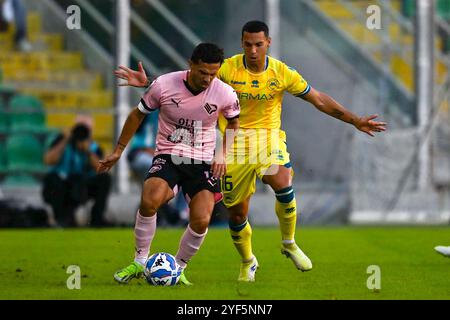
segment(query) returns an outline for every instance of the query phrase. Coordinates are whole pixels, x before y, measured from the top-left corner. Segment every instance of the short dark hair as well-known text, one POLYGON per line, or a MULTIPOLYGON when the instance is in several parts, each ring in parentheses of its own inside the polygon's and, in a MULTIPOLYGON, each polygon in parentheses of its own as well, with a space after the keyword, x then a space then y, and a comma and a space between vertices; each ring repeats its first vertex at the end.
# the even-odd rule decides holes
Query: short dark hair
POLYGON ((192 63, 199 63, 201 59, 201 61, 205 63, 218 63, 222 64, 224 60, 224 51, 216 45, 211 43, 202 43, 197 45, 192 54, 191 59, 192 63))
POLYGON ((256 20, 255 20, 247 22, 244 26, 243 25, 241 37, 243 38, 244 32, 252 33, 256 33, 263 32, 266 37, 269 37, 269 29, 266 23, 256 20))
POLYGON ((91 134, 91 130, 86 125, 82 124, 78 124, 74 127, 73 128, 71 134, 71 139, 73 143, 80 142, 84 141, 90 138, 91 134))

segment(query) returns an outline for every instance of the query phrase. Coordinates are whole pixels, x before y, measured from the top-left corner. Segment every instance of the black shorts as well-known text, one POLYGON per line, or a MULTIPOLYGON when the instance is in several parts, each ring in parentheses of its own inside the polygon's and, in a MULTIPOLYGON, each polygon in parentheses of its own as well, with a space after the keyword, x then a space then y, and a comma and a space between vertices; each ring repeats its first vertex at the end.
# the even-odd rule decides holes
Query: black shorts
POLYGON ((171 189, 176 193, 179 188, 181 187, 188 203, 199 191, 208 190, 214 193, 216 203, 221 200, 220 180, 213 177, 210 164, 188 158, 183 158, 166 154, 162 154, 154 157, 151 168, 147 174, 145 180, 146 180, 152 177, 158 177, 166 181, 171 189))

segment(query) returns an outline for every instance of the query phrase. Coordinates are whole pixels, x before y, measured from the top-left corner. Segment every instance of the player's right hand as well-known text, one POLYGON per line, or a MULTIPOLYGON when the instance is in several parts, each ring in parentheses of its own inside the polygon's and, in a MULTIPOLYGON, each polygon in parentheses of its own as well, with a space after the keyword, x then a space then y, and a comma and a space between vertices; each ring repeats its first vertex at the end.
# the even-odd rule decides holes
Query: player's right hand
POLYGON ((119 83, 119 86, 127 86, 142 87, 146 87, 148 83, 148 79, 145 71, 143 67, 142 62, 138 62, 138 70, 136 71, 124 66, 119 66, 119 69, 114 71, 115 76, 120 79, 126 80, 127 81, 123 83, 119 83))
POLYGON ((223 159, 219 159, 218 158, 214 159, 211 166, 211 170, 214 177, 218 179, 222 178, 222 176, 226 174, 226 171, 227 167, 225 162, 223 159))
POLYGON ((119 160, 121 155, 117 153, 112 153, 105 158, 99 161, 99 165, 97 169, 97 173, 99 173, 108 172, 115 163, 119 160))

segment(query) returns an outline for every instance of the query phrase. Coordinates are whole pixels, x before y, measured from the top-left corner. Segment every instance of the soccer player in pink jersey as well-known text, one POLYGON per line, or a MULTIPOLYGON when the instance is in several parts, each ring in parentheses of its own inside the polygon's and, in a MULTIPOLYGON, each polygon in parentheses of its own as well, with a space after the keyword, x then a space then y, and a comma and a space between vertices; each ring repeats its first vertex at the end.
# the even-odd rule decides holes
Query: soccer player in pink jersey
POLYGON ((158 129, 155 156, 143 187, 140 207, 137 213, 134 232, 136 248, 134 261, 127 267, 115 273, 113 278, 120 283, 128 283, 131 279, 142 276, 156 229, 157 210, 162 205, 172 199, 180 186, 189 203, 190 211, 189 223, 181 239, 176 257, 177 262, 183 271, 180 280, 182 284, 190 285, 183 272, 187 264, 199 249, 206 235, 214 205, 222 199, 219 180, 226 172, 225 155, 227 142, 224 138, 222 149, 215 152, 217 119, 220 113, 228 120, 227 129, 238 130, 240 108, 237 96, 231 87, 215 77, 224 60, 223 51, 214 44, 204 43, 196 47, 189 62, 190 70, 168 73, 157 78, 143 96, 138 106, 131 111, 124 125, 116 147, 113 153, 100 161, 99 172, 108 171, 120 158, 123 151, 146 115, 159 109, 158 129))

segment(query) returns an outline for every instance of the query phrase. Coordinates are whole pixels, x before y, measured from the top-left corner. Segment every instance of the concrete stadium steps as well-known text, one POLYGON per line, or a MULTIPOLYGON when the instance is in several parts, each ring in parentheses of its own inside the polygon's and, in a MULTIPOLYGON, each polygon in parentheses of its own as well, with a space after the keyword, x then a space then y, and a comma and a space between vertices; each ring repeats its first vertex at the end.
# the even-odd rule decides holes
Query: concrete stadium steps
POLYGON ((342 30, 343 30, 359 43, 365 45, 380 45, 382 42, 381 33, 372 31, 368 29, 358 21, 352 20, 346 20, 342 21, 338 21, 338 24, 342 30))
POLYGON ((28 33, 32 35, 33 34, 37 34, 42 32, 42 19, 39 13, 37 12, 28 12, 27 17, 27 21, 28 33))
MULTIPOLYGON (((382 44, 382 30, 370 30, 356 17, 354 13, 343 5, 336 1, 324 0, 317 0, 316 3, 323 13, 335 21, 339 27, 349 35, 354 40, 364 48, 366 48, 378 62, 383 63, 383 56, 380 52, 382 44)), ((406 55, 400 55, 395 53, 391 56, 390 67, 391 72, 410 90, 414 90, 414 76, 413 53, 414 39, 413 35, 402 30, 401 26, 397 24, 390 24, 388 35, 390 41, 399 45, 409 51, 406 55)), ((436 82, 442 85, 449 70, 441 61, 436 61, 436 82)), ((364 0, 354 0, 350 3, 356 10, 366 17, 366 9, 371 4, 364 0)), ((397 11, 401 11, 401 0, 390 1, 392 6, 397 11)), ((435 45, 437 50, 441 50, 443 46, 442 42, 439 38, 435 45)))
POLYGON ((83 62, 83 57, 80 52, 64 51, 64 34, 44 32, 42 18, 38 12, 29 12, 27 16, 28 30, 28 40, 32 46, 32 51, 27 53, 15 51, 13 38, 15 32, 13 24, 7 32, 0 33, 0 66, 4 83, 14 87, 22 94, 28 94, 39 98, 43 103, 46 113, 46 123, 49 128, 64 130, 73 126, 75 122, 76 116, 80 112, 92 114, 94 122, 93 137, 101 145, 105 152, 111 152, 114 132, 114 117, 112 112, 113 100, 113 94, 111 90, 104 90, 104 83, 102 77, 99 73, 87 70, 83 62))
MULTIPOLYGON (((382 38, 384 35, 385 31, 381 30, 370 30, 366 28, 366 26, 359 21, 353 19, 351 20, 342 20, 336 21, 341 28, 352 37, 356 41, 361 44, 373 46, 378 46, 382 44, 382 38)), ((410 46, 414 46, 414 39, 413 35, 409 34, 402 30, 400 26, 396 24, 391 24, 389 27, 389 32, 388 34, 390 41, 394 42, 401 45, 410 46)))
MULTIPOLYGON (((376 4, 376 1, 358 0, 351 0, 353 6, 359 9, 363 9, 365 13, 366 8, 370 5, 375 4, 376 4)), ((403 0, 389 0, 389 3, 391 7, 399 13, 401 12, 402 2, 403 0)))
POLYGON ((33 47, 33 51, 43 51, 47 50, 55 52, 59 52, 63 50, 63 36, 60 34, 53 34, 48 33, 44 34, 31 34, 28 38, 31 43, 33 47))
MULTIPOLYGON (((335 0, 315 0, 315 2, 324 13, 333 18, 339 20, 347 20, 355 18, 353 12, 335 0)), ((374 1, 360 0, 351 0, 352 6, 357 9, 366 14, 366 10, 369 5, 376 4, 374 1)), ((400 12, 401 6, 401 0, 390 0, 390 5, 391 3, 392 8, 400 12)))
POLYGON ((404 60, 404 58, 396 54, 394 54, 391 58, 391 70, 394 75, 398 78, 400 78, 405 86, 412 91, 414 90, 414 73, 413 66, 412 66, 404 60))
MULTIPOLYGON (((31 44, 33 48, 32 51, 63 51, 63 37, 61 34, 51 33, 42 33, 42 22, 39 13, 32 12, 27 15, 28 35, 28 40, 31 44)), ((14 43, 13 39, 15 32, 15 27, 13 23, 9 28, 7 32, 0 33, 0 46, 2 50, 9 51, 14 51, 14 43)))
POLYGON ((2 50, 3 51, 12 51, 14 47, 13 46, 13 40, 12 35, 10 32, 6 32, 4 33, 0 33, 0 47, 2 50))
MULTIPOLYGON (((52 51, 57 52, 62 51, 63 47, 63 40, 62 35, 56 34, 32 34, 28 35, 28 40, 32 46, 32 51, 52 51)), ((2 50, 9 51, 13 51, 14 47, 13 34, 8 32, 9 33, 0 33, 0 46, 2 50)))
POLYGON ((11 86, 22 87, 36 89, 61 89, 84 90, 101 90, 103 87, 103 81, 101 75, 97 73, 85 71, 84 70, 78 71, 76 70, 68 72, 64 71, 50 71, 30 72, 27 70, 22 68, 13 72, 6 73, 3 75, 4 81, 8 82, 11 86))
POLYGON ((52 90, 54 89, 43 90, 28 88, 22 88, 21 91, 26 94, 33 95, 41 100, 46 108, 75 109, 81 108, 82 109, 110 109, 113 105, 113 92, 104 90, 94 91, 70 90, 52 90))
MULTIPOLYGON (((94 126, 94 136, 100 138, 107 138, 112 137, 114 128, 114 118, 113 114, 109 113, 99 113, 94 115, 93 114, 94 126)), ((77 115, 74 113, 56 113, 47 115, 47 122, 48 126, 61 129, 72 126, 75 121, 77 115)))
POLYGON ((435 68, 435 77, 436 81, 438 84, 442 84, 444 83, 446 78, 449 71, 447 67, 443 62, 439 60, 435 60, 436 65, 435 68))
POLYGON ((349 10, 335 1, 327 0, 317 0, 315 1, 319 8, 328 16, 334 19, 343 19, 347 20, 355 18, 354 17, 353 13, 349 10))
POLYGON ((26 69, 31 72, 45 70, 49 71, 62 70, 81 70, 83 66, 81 53, 77 52, 32 52, 28 53, 16 52, 12 53, 1 51, 0 54, 0 67, 4 69, 4 73, 10 73, 18 69, 26 69))
MULTIPOLYGON (((391 65, 390 63, 391 70, 399 79, 401 75, 404 83, 407 87, 413 89, 414 87, 414 71, 412 66, 406 63, 404 58, 401 57, 397 54, 393 54, 391 57, 391 65)), ((448 70, 447 66, 441 61, 436 59, 435 62, 435 82, 440 85, 444 83, 447 76, 448 70)), ((379 50, 373 50, 372 53, 374 57, 378 62, 383 63, 384 58, 382 52, 379 50)), ((405 54, 409 61, 414 61, 413 57, 414 53, 411 51, 405 54)))

